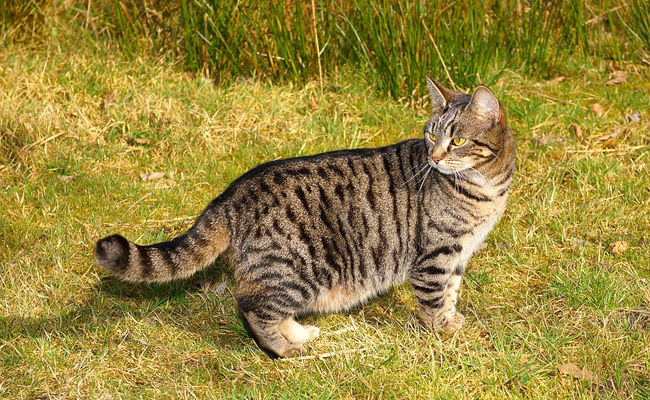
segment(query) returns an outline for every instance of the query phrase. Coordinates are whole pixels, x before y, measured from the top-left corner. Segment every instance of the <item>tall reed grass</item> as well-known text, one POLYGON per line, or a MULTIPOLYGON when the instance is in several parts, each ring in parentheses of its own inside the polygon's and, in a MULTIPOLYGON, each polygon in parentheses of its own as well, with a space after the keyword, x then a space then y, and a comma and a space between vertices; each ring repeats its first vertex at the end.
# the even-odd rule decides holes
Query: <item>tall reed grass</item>
MULTIPOLYGON (((646 0, 631 0, 631 10, 632 24, 633 28, 626 26, 634 37, 640 40, 644 44, 647 49, 650 49, 650 2, 646 0)), ((624 22, 619 13, 619 18, 624 22)))
MULTIPOLYGON (((543 1, 539 0, 519 1, 479 0, 472 2, 453 2, 442 0, 351 0, 347 1, 303 0, 258 2, 250 0, 180 0, 183 46, 188 66, 196 70, 204 68, 218 81, 253 75, 275 81, 303 81, 320 77, 349 66, 365 76, 382 91, 396 98, 409 97, 421 92, 422 76, 430 73, 451 86, 468 87, 480 83, 492 83, 506 67, 543 77, 561 73, 570 57, 591 55, 620 59, 633 56, 635 47, 623 53, 619 42, 625 38, 625 20, 634 21, 631 29, 641 30, 650 18, 638 10, 643 8, 639 0, 631 7, 604 0, 591 4, 573 0, 543 1), (613 17, 612 9, 624 17, 620 21, 613 17)), ((123 34, 142 31, 137 25, 132 29, 122 28, 123 34)))
MULTIPOLYGON (((471 2, 436 0, 275 0, 261 2, 249 0, 180 0, 176 3, 157 0, 84 0, 70 6, 98 14, 106 29, 95 27, 95 32, 108 32, 111 40, 116 39, 125 52, 136 55, 144 51, 171 52, 180 56, 190 70, 203 71, 219 82, 252 76, 273 81, 303 82, 349 68, 366 77, 373 86, 395 98, 411 97, 422 92, 423 76, 429 73, 448 85, 465 88, 481 83, 492 84, 505 68, 543 78, 562 73, 568 63, 578 57, 591 56, 621 60, 634 58, 641 47, 650 48, 650 6, 643 0, 620 3, 613 0, 583 1, 573 0, 478 0, 471 2)), ((0 8, 4 22, 13 13, 33 12, 35 5, 48 0, 32 0, 26 3, 7 0, 12 6, 0 8)))

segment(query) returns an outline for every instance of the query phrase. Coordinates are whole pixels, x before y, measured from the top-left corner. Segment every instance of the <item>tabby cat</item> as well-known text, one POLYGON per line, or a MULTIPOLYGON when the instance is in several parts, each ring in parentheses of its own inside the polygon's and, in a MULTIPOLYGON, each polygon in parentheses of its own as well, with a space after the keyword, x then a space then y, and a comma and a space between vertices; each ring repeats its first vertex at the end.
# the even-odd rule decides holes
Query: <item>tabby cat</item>
POLYGON ((408 140, 387 147, 339 151, 266 163, 249 171, 236 180, 206 208, 187 232, 171 241, 145 246, 135 245, 118 234, 99 240, 96 246, 96 260, 101 267, 124 280, 134 282, 162 282, 185 278, 208 266, 222 253, 232 265, 237 286, 236 299, 246 327, 260 348, 272 357, 290 357, 302 352, 304 343, 319 336, 319 328, 300 324, 293 319, 304 314, 338 312, 350 309, 406 280, 410 282, 420 306, 419 315, 424 324, 432 328, 453 331, 461 327, 465 319, 455 308, 462 275, 468 260, 495 224, 504 209, 515 165, 515 140, 507 124, 504 110, 489 89, 480 85, 471 96, 449 90, 427 77, 433 112, 424 129, 424 138, 408 140))

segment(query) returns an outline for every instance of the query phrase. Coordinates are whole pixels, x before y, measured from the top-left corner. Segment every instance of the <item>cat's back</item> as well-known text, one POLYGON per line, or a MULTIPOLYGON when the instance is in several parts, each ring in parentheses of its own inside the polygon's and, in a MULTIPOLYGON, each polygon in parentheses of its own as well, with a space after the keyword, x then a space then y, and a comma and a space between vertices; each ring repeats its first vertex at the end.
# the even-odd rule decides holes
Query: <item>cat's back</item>
POLYGON ((304 202, 307 196, 302 194, 318 192, 319 197, 318 202, 324 205, 332 204, 333 200, 343 201, 347 196, 364 194, 370 200, 379 195, 382 184, 394 186, 398 180, 403 182, 403 177, 412 171, 407 170, 414 163, 423 164, 426 150, 422 140, 411 139, 387 147, 342 150, 308 156, 273 161, 262 164, 248 171, 232 183, 220 197, 222 201, 228 201, 236 212, 242 212, 246 206, 265 205, 272 208, 287 203, 304 202), (293 192, 297 197, 285 201, 291 197, 293 192))
MULTIPOLYGON (((412 205, 415 190, 405 186, 405 177, 414 175, 414 167, 426 165, 426 149, 422 140, 407 140, 388 147, 339 151, 312 156, 270 162, 254 168, 235 181, 222 195, 229 211, 230 228, 232 232, 232 252, 238 262, 263 263, 269 258, 285 257, 299 263, 315 263, 332 266, 343 274, 352 269, 358 270, 360 277, 366 276, 365 269, 374 269, 378 265, 391 266, 405 261, 402 256, 415 233, 414 212, 412 205), (258 255, 266 259, 255 260, 258 255)), ((415 179, 409 185, 415 185, 415 179)))

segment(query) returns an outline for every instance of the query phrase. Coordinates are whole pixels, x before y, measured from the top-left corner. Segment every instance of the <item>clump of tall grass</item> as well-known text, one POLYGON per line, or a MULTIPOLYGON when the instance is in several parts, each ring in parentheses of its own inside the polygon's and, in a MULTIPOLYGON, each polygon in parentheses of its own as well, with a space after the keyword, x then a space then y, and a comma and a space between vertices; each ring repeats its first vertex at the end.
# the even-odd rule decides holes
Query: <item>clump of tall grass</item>
MULTIPOLYGON (((630 4, 631 8, 631 16, 633 28, 628 27, 633 36, 642 42, 649 51, 650 49, 650 3, 646 0, 632 0, 630 4)), ((619 19, 623 20, 619 15, 619 19)))
POLYGON ((65 7, 96 13, 107 29, 95 28, 95 32, 109 32, 109 40, 115 38, 126 52, 135 55, 144 51, 171 52, 181 56, 189 70, 205 72, 219 82, 250 76, 273 81, 305 82, 350 67, 367 78, 372 85, 395 98, 411 97, 422 92, 423 75, 431 74, 452 87, 466 88, 481 83, 492 84, 506 67, 542 78, 562 73, 571 58, 589 56, 622 59, 632 57, 641 43, 650 48, 649 5, 641 0, 621 5, 611 0, 589 1, 560 0, 549 3, 539 0, 479 0, 472 2, 450 2, 446 0, 360 0, 338 1, 314 0, 273 0, 262 2, 250 0, 181 0, 174 2, 155 0, 84 0, 65 7), (632 40, 623 47, 620 41, 633 35, 641 40, 632 40))
MULTIPOLYGON (((131 55, 137 55, 146 49, 149 50, 153 48, 157 51, 180 53, 178 45, 180 36, 184 34, 180 26, 180 18, 179 9, 176 2, 158 1, 135 1, 112 0, 100 7, 102 17, 106 26, 115 28, 115 38, 125 52, 131 55)), ((193 57, 189 54, 188 59, 193 57)))
MULTIPOLYGON (((335 71, 343 65, 352 65, 385 92, 397 98, 421 92, 422 77, 429 72, 452 86, 468 87, 480 82, 492 83, 506 67, 542 75, 552 75, 561 70, 567 59, 577 54, 594 54, 598 49, 593 43, 602 43, 604 29, 613 32, 617 27, 613 25, 603 27, 601 23, 585 24, 591 17, 611 8, 608 2, 590 5, 570 0, 559 0, 550 5, 542 1, 515 1, 481 0, 470 3, 439 0, 400 0, 394 1, 353 0, 345 2, 316 1, 258 2, 247 0, 182 0, 185 44, 188 61, 193 68, 208 64, 215 78, 220 80, 236 76, 255 74, 268 78, 299 81, 335 71)), ((617 49, 615 56, 622 57, 617 49)))
POLYGON ((382 91, 396 98, 408 97, 421 92, 422 77, 428 73, 453 86, 468 87, 481 82, 491 84, 503 69, 510 68, 544 77, 561 72, 568 59, 577 55, 599 54, 617 58, 623 57, 617 45, 617 28, 611 18, 586 24, 588 20, 611 12, 612 6, 606 1, 591 5, 569 0, 556 1, 551 5, 541 1, 516 1, 480 0, 472 3, 437 0, 402 0, 390 1, 356 0, 336 2, 321 0, 306 0, 257 2, 250 0, 180 0, 180 10, 185 58, 191 69, 207 68, 212 76, 219 81, 251 75, 276 81, 303 81, 320 77, 349 65, 365 76, 382 91), (601 45, 606 39, 613 43, 614 51, 601 45))

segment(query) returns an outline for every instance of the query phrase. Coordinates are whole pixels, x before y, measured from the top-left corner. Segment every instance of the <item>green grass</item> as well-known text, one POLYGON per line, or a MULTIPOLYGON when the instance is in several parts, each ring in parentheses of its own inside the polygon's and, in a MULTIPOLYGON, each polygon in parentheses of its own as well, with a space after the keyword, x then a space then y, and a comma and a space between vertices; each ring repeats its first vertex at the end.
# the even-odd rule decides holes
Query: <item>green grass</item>
MULTIPOLYGON (((623 60, 637 59, 636 50, 648 46, 647 28, 650 23, 646 6, 637 1, 630 5, 609 1, 590 2, 558 1, 550 5, 542 1, 521 2, 485 0, 471 3, 437 1, 385 1, 359 0, 344 2, 313 1, 263 2, 224 0, 181 0, 180 11, 165 6, 162 11, 179 19, 160 30, 168 35, 147 35, 154 49, 161 49, 163 40, 169 36, 182 39, 182 53, 188 66, 195 70, 205 69, 220 82, 240 77, 256 76, 276 82, 304 82, 332 74, 347 66, 376 85, 379 90, 397 99, 417 97, 425 89, 420 78, 432 69, 446 71, 441 80, 464 87, 485 83, 492 85, 507 68, 514 68, 543 79, 564 73, 576 54, 623 60)), ((153 28, 161 25, 135 6, 129 23, 119 23, 118 35, 123 46, 130 51, 138 46, 145 30, 140 20, 147 21, 153 28)), ((115 6, 117 11, 126 9, 115 6)))
MULTIPOLYGON (((650 249, 650 163, 649 115, 650 71, 643 63, 621 62, 629 77, 622 85, 604 86, 609 74, 608 60, 574 57, 562 83, 548 82, 518 70, 506 69, 492 87, 505 106, 518 142, 518 166, 508 209, 487 241, 487 248, 470 261, 459 305, 468 322, 455 336, 433 334, 420 328, 410 287, 404 285, 348 314, 306 317, 306 321, 322 328, 322 336, 309 345, 306 357, 330 353, 331 357, 270 361, 246 334, 235 309, 233 276, 221 262, 191 280, 167 285, 136 286, 119 282, 100 271, 93 261, 94 240, 116 231, 145 244, 182 234, 206 205, 234 179, 260 162, 344 148, 379 146, 420 135, 429 112, 420 102, 398 102, 378 91, 350 67, 324 77, 322 89, 318 78, 272 85, 261 77, 215 86, 200 74, 188 73, 177 58, 127 54, 112 42, 93 41, 93 19, 85 32, 75 30, 86 23, 76 11, 46 20, 59 32, 16 43, 8 41, 0 54, 0 398, 261 398, 496 398, 650 398, 650 249), (600 384, 559 374, 557 365, 573 363, 598 375, 600 384), (195 287, 201 279, 229 285, 222 295, 195 287), (631 247, 619 255, 606 250, 609 244, 623 239, 631 247), (597 139, 620 128, 616 143, 605 144, 597 139), (161 180, 142 181, 140 173, 167 172, 161 180), (596 101, 606 109, 601 118, 588 109, 596 101), (642 122, 627 122, 625 115, 638 111, 642 122), (579 138, 568 127, 573 123, 582 127, 579 138), (64 15, 79 18, 66 25, 64 15), (139 145, 133 138, 149 139, 139 145)), ((27 21, 39 20, 31 7, 25 11, 27 21)), ((619 47, 623 50, 633 38, 620 38, 619 47)), ((438 68, 426 72, 435 77, 445 74, 438 68)), ((407 79, 424 80, 415 73, 407 79)))
POLYGON ((493 85, 507 69, 538 79, 547 79, 573 71, 577 58, 591 57, 636 62, 650 59, 650 10, 647 2, 636 0, 626 3, 611 0, 589 1, 562 0, 551 2, 486 0, 467 2, 435 0, 399 1, 356 0, 348 1, 301 0, 260 2, 248 0, 183 0, 176 2, 133 0, 75 0, 64 3, 52 0, 8 1, 0 6, 1 41, 23 40, 34 37, 61 37, 95 46, 97 40, 119 45, 123 52, 135 59, 144 54, 177 58, 189 70, 206 74, 221 84, 252 77, 277 83, 323 81, 345 69, 364 79, 378 90, 396 99, 417 100, 426 89, 420 78, 432 70, 441 71, 439 80, 451 86, 470 87, 482 83, 493 85))

